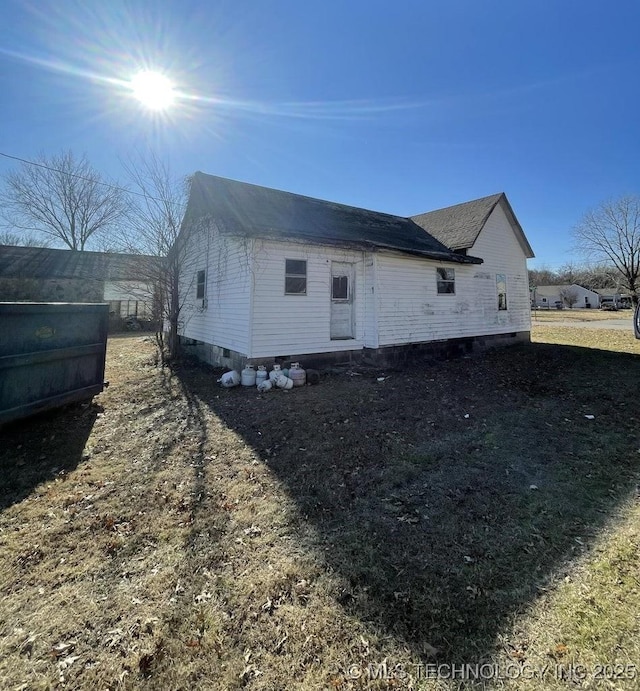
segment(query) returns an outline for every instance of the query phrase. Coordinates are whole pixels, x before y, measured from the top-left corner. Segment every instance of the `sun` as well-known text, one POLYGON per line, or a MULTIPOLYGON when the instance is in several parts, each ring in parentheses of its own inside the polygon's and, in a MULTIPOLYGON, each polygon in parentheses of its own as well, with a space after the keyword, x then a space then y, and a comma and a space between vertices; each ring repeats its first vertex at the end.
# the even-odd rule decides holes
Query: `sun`
POLYGON ((163 111, 167 109, 174 103, 176 96, 173 86, 169 79, 159 72, 144 70, 134 75, 130 82, 130 87, 135 98, 145 107, 150 110, 157 111, 163 111))

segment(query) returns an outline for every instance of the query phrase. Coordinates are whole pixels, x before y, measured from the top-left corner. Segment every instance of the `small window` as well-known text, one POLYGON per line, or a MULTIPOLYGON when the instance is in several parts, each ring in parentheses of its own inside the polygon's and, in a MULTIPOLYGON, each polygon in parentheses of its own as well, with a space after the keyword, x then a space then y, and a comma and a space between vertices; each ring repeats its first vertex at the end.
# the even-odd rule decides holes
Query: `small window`
POLYGON ((498 310, 507 310, 507 292, 506 275, 502 274, 496 274, 497 293, 498 305, 498 310))
POLYGON ((437 268, 437 294, 455 294, 455 270, 446 268, 437 268))
POLYGON ((205 270, 201 270, 197 272, 196 283, 196 299, 201 300, 205 298, 206 272, 205 270))
POLYGON ((332 276, 332 300, 348 300, 348 276, 332 276))
POLYGON ((285 259, 285 295, 302 295, 306 294, 307 280, 307 264, 306 260, 299 260, 285 259))

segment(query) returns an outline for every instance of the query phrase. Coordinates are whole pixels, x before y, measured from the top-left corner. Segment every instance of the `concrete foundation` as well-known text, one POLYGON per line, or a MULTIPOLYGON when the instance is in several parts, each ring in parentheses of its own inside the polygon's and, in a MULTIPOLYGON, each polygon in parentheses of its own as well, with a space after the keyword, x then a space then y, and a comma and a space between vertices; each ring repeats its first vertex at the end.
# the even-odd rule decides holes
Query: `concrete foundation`
POLYGON ((266 358, 255 358, 249 359, 241 353, 198 341, 181 338, 184 352, 216 367, 241 370, 247 362, 256 366, 261 364, 270 367, 275 363, 283 364, 298 361, 306 368, 320 369, 334 365, 347 363, 375 365, 381 367, 400 366, 414 362, 439 361, 485 351, 493 348, 530 342, 530 331, 522 331, 503 334, 486 335, 376 348, 366 348, 348 351, 302 354, 284 354, 266 358))

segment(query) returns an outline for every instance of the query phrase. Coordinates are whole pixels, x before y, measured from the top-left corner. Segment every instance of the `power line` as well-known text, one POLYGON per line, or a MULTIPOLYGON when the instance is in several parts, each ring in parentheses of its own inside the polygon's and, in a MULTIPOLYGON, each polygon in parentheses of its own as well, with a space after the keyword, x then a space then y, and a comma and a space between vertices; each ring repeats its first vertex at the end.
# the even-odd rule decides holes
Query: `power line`
MULTIPOLYGON (((108 183, 101 180, 96 180, 58 169, 48 165, 0 152, 0 156, 36 167, 42 168, 49 171, 55 172, 89 182, 102 185, 108 188, 147 199, 158 201, 162 203, 166 203, 166 199, 159 198, 146 194, 108 183)), ((183 207, 187 207, 184 203, 179 205, 183 207)))

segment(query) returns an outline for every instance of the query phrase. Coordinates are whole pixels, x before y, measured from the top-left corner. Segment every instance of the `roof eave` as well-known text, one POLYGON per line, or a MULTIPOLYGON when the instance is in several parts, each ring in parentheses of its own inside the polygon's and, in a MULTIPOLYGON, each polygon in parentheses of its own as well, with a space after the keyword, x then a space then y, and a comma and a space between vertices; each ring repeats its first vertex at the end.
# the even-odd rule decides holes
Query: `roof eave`
POLYGON ((290 242, 309 243, 323 246, 340 247, 364 251, 389 251, 432 259, 437 261, 464 264, 481 264, 485 260, 468 255, 459 255, 454 253, 406 248, 387 244, 362 241, 354 241, 307 235, 289 235, 285 236, 267 232, 255 233, 240 233, 236 231, 227 231, 225 235, 240 237, 254 237, 281 242, 290 242))

